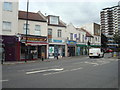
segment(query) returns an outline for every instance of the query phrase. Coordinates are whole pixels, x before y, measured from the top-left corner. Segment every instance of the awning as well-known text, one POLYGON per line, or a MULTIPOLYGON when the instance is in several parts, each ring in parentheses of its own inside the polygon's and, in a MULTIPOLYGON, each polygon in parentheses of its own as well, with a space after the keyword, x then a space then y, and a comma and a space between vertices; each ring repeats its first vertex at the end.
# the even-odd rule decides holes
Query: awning
POLYGON ((77 44, 77 46, 79 46, 84 47, 88 45, 81 44, 77 44))
MULTIPOLYGON (((37 46, 40 45, 47 45, 49 43, 41 42, 27 42, 27 45, 37 46)), ((26 42, 21 42, 24 43, 26 42)))

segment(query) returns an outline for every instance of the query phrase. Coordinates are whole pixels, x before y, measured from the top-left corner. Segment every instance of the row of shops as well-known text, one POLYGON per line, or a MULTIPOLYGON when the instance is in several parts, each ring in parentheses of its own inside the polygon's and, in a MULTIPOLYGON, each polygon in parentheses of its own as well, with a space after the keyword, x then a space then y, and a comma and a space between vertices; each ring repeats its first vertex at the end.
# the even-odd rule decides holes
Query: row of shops
POLYGON ((49 58, 56 58, 54 57, 58 56, 58 58, 73 56, 86 55, 88 54, 88 46, 83 44, 79 44, 75 41, 69 41, 57 40, 53 39, 51 43, 48 43, 47 37, 41 36, 27 35, 27 44, 26 41, 26 36, 22 34, 15 36, 2 36, 2 40, 4 45, 4 52, 2 53, 5 53, 5 61, 24 61, 25 59, 30 60, 36 60, 44 58, 44 59, 49 58), (27 53, 27 54, 24 53, 28 52, 27 53))

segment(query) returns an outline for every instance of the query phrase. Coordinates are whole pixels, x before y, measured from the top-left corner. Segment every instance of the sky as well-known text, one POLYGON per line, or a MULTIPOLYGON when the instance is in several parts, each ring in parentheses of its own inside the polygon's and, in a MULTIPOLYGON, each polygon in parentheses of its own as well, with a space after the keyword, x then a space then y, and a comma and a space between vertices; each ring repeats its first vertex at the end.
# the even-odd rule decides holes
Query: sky
MULTIPOLYGON (((100 11, 104 8, 110 7, 118 5, 119 0, 29 0, 29 12, 35 12, 42 11, 40 12, 44 14, 42 15, 52 15, 59 16, 61 20, 67 24, 71 23, 75 26, 78 27, 82 25, 95 22, 96 23, 100 24, 100 11)), ((27 10, 26 5, 27 0, 19 0, 19 10, 27 11, 25 10, 27 10)))

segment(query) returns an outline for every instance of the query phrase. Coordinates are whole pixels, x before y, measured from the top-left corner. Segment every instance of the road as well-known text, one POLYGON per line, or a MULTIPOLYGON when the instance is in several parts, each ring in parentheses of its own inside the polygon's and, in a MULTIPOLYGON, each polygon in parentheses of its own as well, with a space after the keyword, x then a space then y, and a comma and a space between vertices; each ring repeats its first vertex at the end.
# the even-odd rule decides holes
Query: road
POLYGON ((1 83, 2 81, 3 88, 118 88, 118 59, 108 57, 111 55, 107 54, 106 54, 104 58, 94 58, 90 59, 89 57, 69 57, 66 59, 60 59, 52 61, 46 62, 37 62, 26 64, 21 64, 7 65, 3 65, 2 68, 2 76, 3 74, 2 80, 0 80, 1 83))

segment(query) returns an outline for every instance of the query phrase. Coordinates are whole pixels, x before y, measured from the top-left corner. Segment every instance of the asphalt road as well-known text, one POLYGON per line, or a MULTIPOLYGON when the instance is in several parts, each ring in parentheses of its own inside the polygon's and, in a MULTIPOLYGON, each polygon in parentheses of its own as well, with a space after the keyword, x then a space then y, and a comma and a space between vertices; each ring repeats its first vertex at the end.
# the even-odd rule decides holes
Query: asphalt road
POLYGON ((21 64, 7 65, 3 65, 2 68, 2 80, 0 80, 2 83, 3 88, 118 88, 118 59, 112 58, 110 58, 110 54, 106 54, 104 58, 94 58, 90 59, 89 57, 69 57, 66 59, 60 59, 52 61, 46 62, 38 62, 26 64, 21 64))

